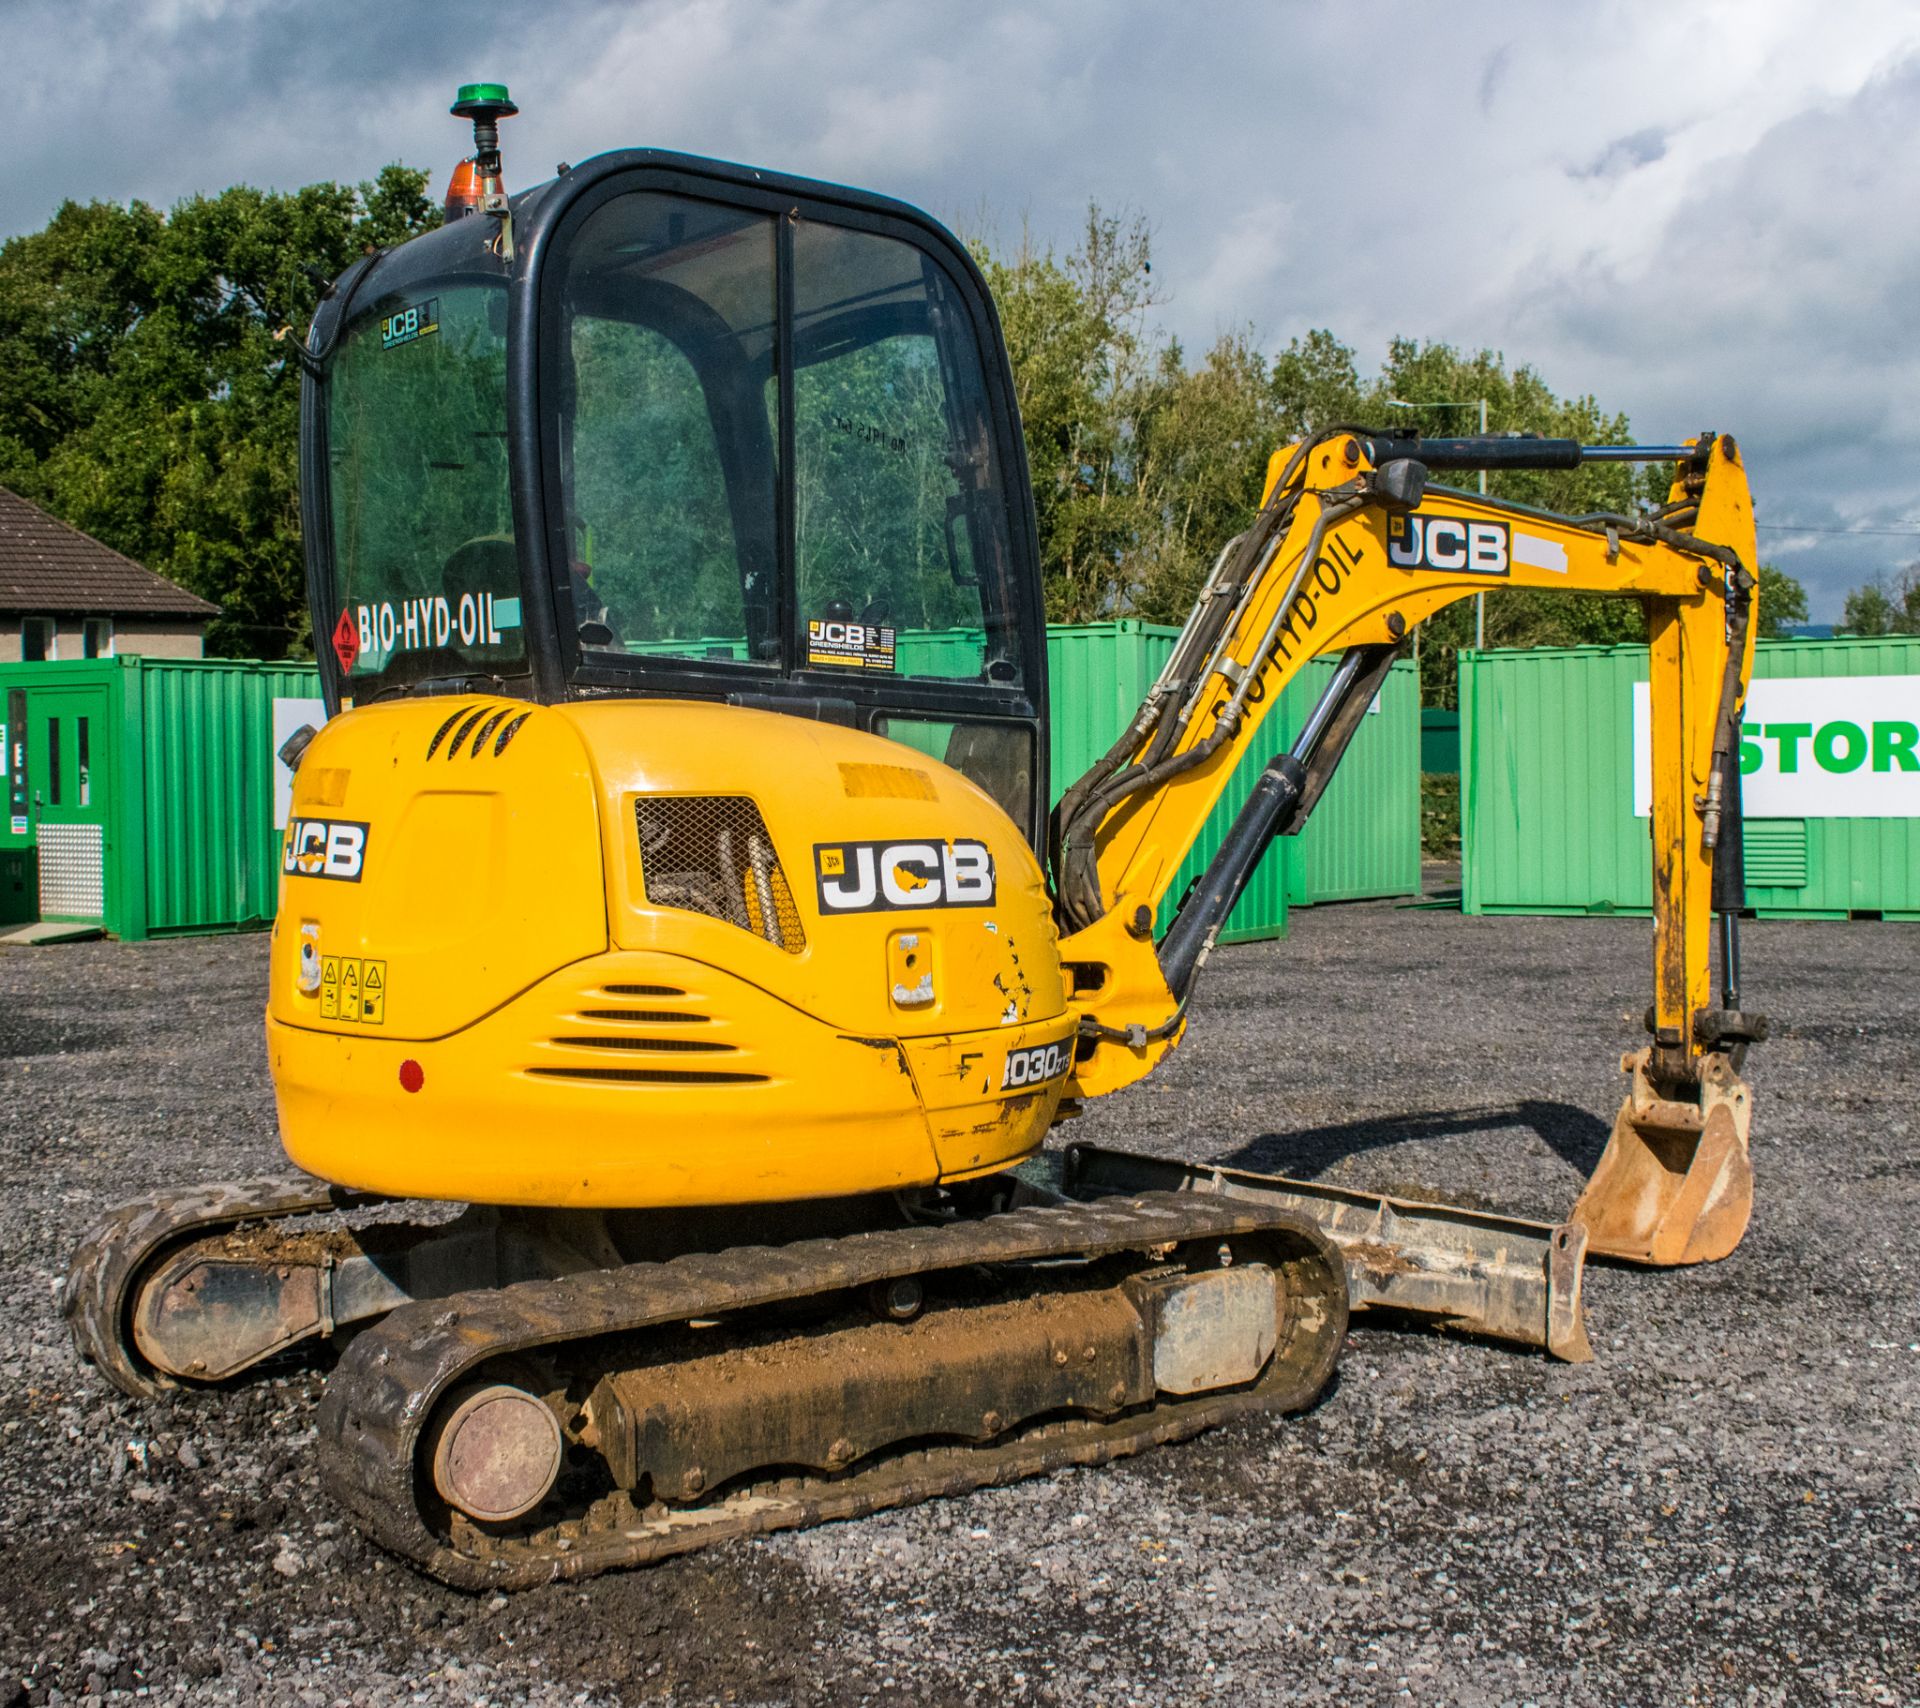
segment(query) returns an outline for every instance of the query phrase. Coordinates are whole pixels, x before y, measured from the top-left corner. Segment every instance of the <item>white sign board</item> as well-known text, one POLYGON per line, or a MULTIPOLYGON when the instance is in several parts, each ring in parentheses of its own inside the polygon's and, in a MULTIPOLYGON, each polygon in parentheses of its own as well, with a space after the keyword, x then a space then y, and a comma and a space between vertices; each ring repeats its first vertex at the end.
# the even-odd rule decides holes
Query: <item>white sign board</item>
POLYGON ((276 830, 284 830, 290 815, 293 773, 279 756, 280 749, 291 735, 304 724, 318 730, 326 720, 324 701, 317 698, 275 698, 272 702, 271 717, 274 788, 274 823, 276 830))
MULTIPOLYGON (((1920 818, 1920 675, 1881 676, 1754 680, 1750 685, 1741 742, 1743 812, 1751 818, 1920 818)), ((1633 688, 1634 813, 1642 818, 1650 815, 1651 784, 1649 687, 1639 682, 1633 688)))

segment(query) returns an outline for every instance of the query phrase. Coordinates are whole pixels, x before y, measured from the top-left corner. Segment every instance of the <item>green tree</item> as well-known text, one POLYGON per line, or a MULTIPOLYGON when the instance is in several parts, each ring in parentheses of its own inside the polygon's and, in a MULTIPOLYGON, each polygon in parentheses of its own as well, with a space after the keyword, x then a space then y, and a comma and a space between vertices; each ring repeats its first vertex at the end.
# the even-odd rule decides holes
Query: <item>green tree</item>
POLYGON ((1109 216, 1091 207, 1077 248, 1065 255, 1035 248, 1028 235, 1010 260, 976 244, 1005 328, 1033 477, 1050 619, 1070 622, 1131 615, 1180 621, 1219 549, 1244 526, 1259 502, 1268 455, 1292 436, 1277 411, 1267 361, 1248 332, 1224 334, 1191 368, 1181 347, 1154 328, 1150 233, 1143 222, 1109 216))
POLYGON ((1920 562, 1891 577, 1882 575, 1850 592, 1845 601, 1841 628, 1845 633, 1861 635, 1920 634, 1920 562))
POLYGON ((1808 615, 1807 596, 1803 585, 1773 564, 1761 563, 1757 571, 1759 603, 1757 633, 1759 638, 1778 639, 1785 626, 1806 622, 1808 615))
POLYGON ((1084 621, 1123 614, 1131 609, 1128 563, 1138 524, 1144 421, 1159 401, 1167 364, 1145 318, 1153 305, 1149 231, 1143 221, 1106 215, 1090 206, 1079 246, 1063 257, 1024 234, 1011 259, 998 258, 984 242, 974 245, 998 305, 1014 373, 1034 489, 1049 617, 1058 621, 1084 621))
MULTIPOLYGON (((1631 442, 1627 417, 1603 410, 1591 395, 1562 399, 1528 364, 1509 369, 1502 354, 1484 349, 1469 354, 1446 344, 1394 339, 1378 377, 1362 399, 1366 419, 1410 425, 1431 436, 1468 435, 1479 430, 1479 400, 1486 400, 1488 432, 1536 434, 1602 445, 1631 442)), ((1490 590, 1486 597, 1485 642, 1490 648, 1619 643, 1645 639, 1644 614, 1637 600, 1525 590, 1490 590)), ((1568 470, 1490 471, 1485 485, 1489 496, 1569 514, 1629 511, 1644 492, 1631 465, 1599 464, 1568 470)), ((1457 654, 1474 642, 1476 614, 1471 600, 1453 604, 1422 625, 1420 655, 1423 704, 1452 707, 1457 696, 1457 654)))
POLYGON ((1132 612, 1156 621, 1182 622, 1221 548, 1247 525, 1261 500, 1269 458, 1288 439, 1274 413, 1268 365, 1248 333, 1222 335, 1195 369, 1185 369, 1177 344, 1163 351, 1151 404, 1137 421, 1137 469, 1134 532, 1122 561, 1132 612))
POLYGON ((1354 352, 1323 328, 1291 341, 1273 362, 1269 385, 1277 422, 1288 443, 1340 425, 1357 425, 1371 420, 1375 402, 1373 388, 1361 384, 1354 352))
POLYGON ((243 186, 183 201, 165 215, 144 204, 65 203, 43 230, 0 245, 0 482, 223 607, 208 635, 209 652, 276 657, 310 652, 297 497, 298 373, 283 328, 305 330, 322 286, 369 246, 394 243, 439 222, 425 194, 426 174, 391 165, 358 189, 328 183, 280 194, 243 186))
MULTIPOLYGON (((1253 516, 1272 452, 1310 433, 1341 425, 1406 426, 1437 437, 1477 432, 1484 399, 1488 431, 1571 438, 1598 444, 1629 442, 1629 421, 1588 395, 1561 397, 1531 365, 1510 366, 1498 351, 1395 338, 1377 375, 1362 377, 1354 351, 1326 329, 1311 330, 1268 360, 1248 331, 1224 335, 1195 364, 1154 326, 1149 232, 1141 223, 1114 219, 1091 207, 1079 247, 1064 257, 1024 239, 1011 260, 975 244, 1005 325, 1033 473, 1050 619, 1065 622, 1135 614, 1164 622, 1183 619, 1216 553, 1253 516)), ((1645 617, 1637 600, 1495 589, 1487 595, 1486 644, 1503 647, 1643 640, 1645 617)), ((1667 471, 1606 463, 1565 471, 1498 471, 1487 476, 1489 495, 1566 513, 1619 512, 1667 497, 1667 471)), ((1430 618, 1421 635, 1423 697, 1429 705, 1453 703, 1458 649, 1473 640, 1474 608, 1465 601, 1430 618)), ((1805 606, 1797 585, 1773 571, 1765 608, 1783 618, 1805 606)))
MULTIPOLYGON (((1260 499, 1270 454, 1309 433, 1344 424, 1411 427, 1433 436, 1473 433, 1485 399, 1488 431, 1627 443, 1628 421, 1588 396, 1560 397, 1531 366, 1510 367, 1498 352, 1396 338, 1379 373, 1363 379, 1353 350, 1324 328, 1294 339, 1269 362, 1246 331, 1223 336, 1195 366, 1149 323, 1153 301, 1147 233, 1103 215, 1092 208, 1080 249, 1063 259, 1025 243, 1012 263, 981 251, 1008 335, 1035 482, 1051 619, 1071 621, 1125 614, 1180 621, 1220 547, 1247 523, 1260 499)), ((1626 641, 1645 637, 1638 601, 1497 590, 1487 600, 1487 644, 1509 646, 1626 641)), ((1496 497, 1571 513, 1629 510, 1640 497, 1666 497, 1664 477, 1656 470, 1646 485, 1629 465, 1590 465, 1573 471, 1506 471, 1489 474, 1487 490, 1496 497)), ((1423 697, 1433 705, 1453 702, 1458 648, 1472 641, 1473 607, 1462 603, 1429 619, 1422 636, 1423 697)))

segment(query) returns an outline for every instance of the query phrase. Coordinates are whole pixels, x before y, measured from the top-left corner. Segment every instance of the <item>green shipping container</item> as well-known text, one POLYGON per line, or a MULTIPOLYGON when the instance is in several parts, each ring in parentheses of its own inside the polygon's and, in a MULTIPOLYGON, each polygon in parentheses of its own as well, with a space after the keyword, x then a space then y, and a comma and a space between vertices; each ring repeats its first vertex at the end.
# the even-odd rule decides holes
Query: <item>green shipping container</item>
POLYGON ((1423 773, 1435 775, 1457 775, 1460 770, 1460 717, 1457 709, 1423 708, 1420 715, 1421 743, 1421 768, 1423 773))
MULTIPOLYGON (((1299 837, 1287 840, 1289 901, 1296 905, 1418 894, 1421 886, 1420 813, 1421 741, 1418 668, 1410 658, 1393 665, 1326 791, 1299 837)), ((1290 743, 1334 673, 1334 659, 1312 660, 1284 693, 1280 710, 1286 719, 1285 739, 1290 743)))
MULTIPOLYGON (((1759 643, 1743 739, 1747 903, 1764 917, 1845 918, 1857 912, 1920 920, 1920 638, 1890 637, 1759 643)), ((1461 653, 1463 906, 1468 913, 1649 913, 1651 904, 1649 822, 1636 798, 1636 705, 1649 675, 1643 646, 1461 653)))
MULTIPOLYGON (((244 928, 269 923, 275 906, 287 778, 274 753, 292 727, 320 720, 318 675, 309 667, 239 661, 168 661, 131 657, 0 667, 0 721, 14 720, 7 741, 11 811, 0 823, 0 925, 40 919, 96 924, 123 938, 244 928)), ((1257 868, 1221 937, 1229 942, 1283 935, 1289 905, 1414 892, 1419 883, 1417 680, 1411 663, 1397 664, 1303 836, 1279 842, 1257 868)), ((1048 657, 1053 718, 1050 763, 1055 797, 1104 752, 1141 702, 1172 650, 1174 628, 1123 621, 1050 628, 1048 657)), ((1297 679, 1265 724, 1168 893, 1161 924, 1214 853, 1267 758, 1288 743, 1331 672, 1331 662, 1316 661, 1297 679)), ((937 671, 946 648, 954 671, 977 667, 977 635, 903 632, 901 667, 937 671)))
MULTIPOLYGON (((1283 935, 1288 906, 1418 892, 1420 880, 1418 680, 1411 660, 1395 664, 1376 702, 1378 712, 1365 718, 1332 782, 1300 837, 1281 839, 1256 870, 1220 938, 1226 943, 1283 935)), ((1052 710, 1051 778, 1054 799, 1105 752, 1137 708, 1170 655, 1177 629, 1130 620, 1098 624, 1049 626, 1048 639, 1049 696, 1052 710)), ((1314 660, 1290 685, 1240 765, 1167 894, 1159 922, 1163 930, 1187 886, 1203 872, 1269 757, 1289 744, 1334 670, 1332 660, 1314 660)))
POLYGON ((312 667, 223 660, 177 661, 127 657, 0 667, 0 723, 7 724, 8 813, 0 823, 0 912, 9 909, 9 871, 32 860, 35 879, 26 918, 96 924, 124 939, 265 926, 275 912, 286 773, 274 756, 281 739, 301 722, 319 722, 319 679, 312 667))

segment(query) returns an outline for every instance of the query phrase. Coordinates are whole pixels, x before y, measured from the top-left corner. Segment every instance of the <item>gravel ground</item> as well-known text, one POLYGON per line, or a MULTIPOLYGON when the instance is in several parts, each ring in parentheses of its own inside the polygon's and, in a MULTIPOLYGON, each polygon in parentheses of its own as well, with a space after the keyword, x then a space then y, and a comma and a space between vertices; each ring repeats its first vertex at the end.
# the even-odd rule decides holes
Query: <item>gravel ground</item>
MULTIPOLYGON (((198 1702, 1147 1703, 1202 1701, 1545 1703, 1920 1702, 1920 1271, 1905 1242, 1920 1213, 1920 927, 1771 923, 1747 931, 1748 1001, 1775 1016, 1776 1040, 1755 1053, 1757 1216, 1738 1254, 1697 1272, 1589 1271, 1595 1364, 1577 1368, 1440 1337, 1357 1328, 1335 1386, 1308 1417, 1243 1424, 1126 1464, 711 1553, 642 1573, 489 1601, 452 1593, 381 1556, 342 1524, 316 1486, 307 1453, 320 1377, 306 1373, 148 1406, 115 1397, 70 1351, 55 1299, 71 1246, 102 1207, 147 1188, 279 1168, 258 1015, 266 945, 258 938, 0 951, 0 1708, 134 1692, 198 1702)), ((1546 1218, 1563 1214, 1604 1141, 1648 983, 1644 921, 1485 919, 1367 904, 1297 915, 1289 942, 1221 951, 1204 979, 1191 1040, 1153 1082, 1077 1123, 1074 1136, 1408 1191, 1426 1188, 1546 1218)))

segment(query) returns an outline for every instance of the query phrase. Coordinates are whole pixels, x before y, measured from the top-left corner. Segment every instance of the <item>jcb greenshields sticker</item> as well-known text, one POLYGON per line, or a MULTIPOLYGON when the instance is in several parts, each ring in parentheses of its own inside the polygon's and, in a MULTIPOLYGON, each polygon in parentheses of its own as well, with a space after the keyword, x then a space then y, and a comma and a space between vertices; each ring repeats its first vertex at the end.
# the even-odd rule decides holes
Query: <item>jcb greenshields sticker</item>
MULTIPOLYGON (((1743 812, 1749 818, 1920 818, 1920 675, 1755 680, 1750 686, 1740 743, 1743 812)), ((1636 815, 1649 816, 1651 797, 1651 746, 1649 688, 1640 682, 1632 689, 1636 815)))
POLYGON ((429 298, 421 302, 409 305, 381 318, 380 332, 382 350, 390 349, 439 332, 437 298, 429 298))
POLYGON ((896 631, 892 626, 831 619, 810 619, 807 625, 807 662, 810 667, 846 667, 890 672, 896 670, 896 631))

